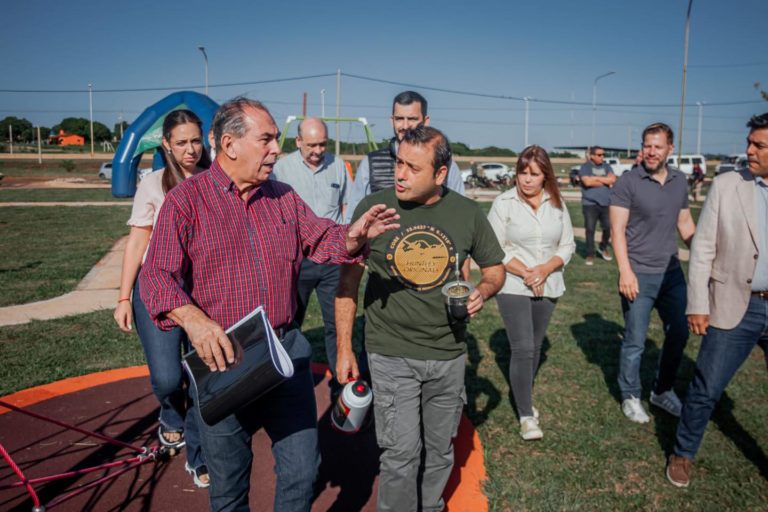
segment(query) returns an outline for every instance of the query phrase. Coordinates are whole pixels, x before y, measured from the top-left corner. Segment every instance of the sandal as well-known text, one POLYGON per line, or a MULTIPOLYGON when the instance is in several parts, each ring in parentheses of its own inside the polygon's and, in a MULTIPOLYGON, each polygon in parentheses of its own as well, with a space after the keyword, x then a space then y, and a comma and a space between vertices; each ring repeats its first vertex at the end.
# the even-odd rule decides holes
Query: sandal
POLYGON ((182 431, 177 431, 167 430, 161 423, 158 428, 158 439, 161 445, 166 448, 171 449, 179 449, 185 446, 185 440, 182 431), (165 436, 169 434, 179 434, 180 436, 178 441, 174 442, 169 441, 165 436))
POLYGON ((188 474, 192 475, 194 484, 199 488, 206 488, 210 486, 210 481, 204 481, 200 478, 203 477, 208 476, 207 466, 203 464, 193 469, 188 462, 185 465, 185 469, 188 474))

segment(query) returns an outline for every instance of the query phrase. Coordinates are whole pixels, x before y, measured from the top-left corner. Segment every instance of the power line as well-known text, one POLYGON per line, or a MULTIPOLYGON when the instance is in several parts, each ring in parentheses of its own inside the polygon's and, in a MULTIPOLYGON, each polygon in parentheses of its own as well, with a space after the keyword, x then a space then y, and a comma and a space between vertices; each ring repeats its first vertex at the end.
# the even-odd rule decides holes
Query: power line
MULTIPOLYGON (((524 97, 491 94, 435 87, 409 83, 393 81, 346 73, 342 72, 342 75, 347 77, 361 80, 401 86, 403 87, 420 89, 459 95, 517 101, 525 101, 524 97)), ((675 103, 669 104, 659 104, 619 103, 601 102, 601 106, 624 107, 641 107, 674 108, 681 106, 675 103)), ((545 99, 529 97, 529 102, 553 104, 587 106, 591 106, 590 102, 580 102, 568 100, 545 99)), ((707 102, 707 106, 728 106, 763 103, 763 100, 741 100, 737 101, 707 102)), ((692 103, 685 106, 696 106, 696 103, 692 103)))
MULTIPOLYGON (((336 73, 327 73, 329 74, 309 75, 296 77, 282 78, 254 81, 218 84, 209 84, 209 88, 218 88, 262 84, 285 82, 312 79, 336 76, 336 73)), ((199 85, 188 85, 184 86, 162 87, 136 88, 108 89, 102 89, 94 88, 92 92, 105 93, 145 92, 176 90, 186 90, 200 88, 204 88, 199 85)), ((47 90, 46 90, 0 89, 0 93, 87 93, 88 89, 47 90)))
MULTIPOLYGON (((523 96, 512 96, 445 88, 380 79, 378 78, 342 72, 345 77, 372 82, 433 91, 459 95, 511 101, 525 101, 523 96)), ((287 82, 333 77, 336 73, 320 74, 252 81, 215 84, 209 84, 209 88, 219 88, 287 82)), ((113 93, 146 92, 192 89, 203 88, 199 85, 189 85, 185 86, 133 88, 94 89, 94 93, 113 93)), ((0 89, 0 93, 59 94, 82 94, 87 93, 89 89, 0 89)), ((674 103, 618 103, 602 102, 601 107, 670 108, 676 108, 681 105, 674 103)), ((529 97, 529 101, 534 103, 591 107, 591 103, 587 102, 529 97)), ((763 100, 736 100, 732 101, 707 102, 708 107, 762 104, 763 100)), ((685 105, 695 107, 695 103, 685 105)))

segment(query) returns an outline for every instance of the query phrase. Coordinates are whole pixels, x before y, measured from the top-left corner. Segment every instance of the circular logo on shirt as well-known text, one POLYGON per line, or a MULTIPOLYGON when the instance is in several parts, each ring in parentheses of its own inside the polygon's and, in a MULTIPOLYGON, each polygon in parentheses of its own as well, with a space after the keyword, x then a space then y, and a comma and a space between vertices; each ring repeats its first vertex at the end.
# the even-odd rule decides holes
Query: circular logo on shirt
POLYGON ((420 291, 430 290, 444 284, 454 269, 456 256, 453 242, 447 234, 435 226, 422 224, 408 227, 396 233, 387 247, 386 256, 386 265, 389 275, 398 279, 404 286, 420 291))

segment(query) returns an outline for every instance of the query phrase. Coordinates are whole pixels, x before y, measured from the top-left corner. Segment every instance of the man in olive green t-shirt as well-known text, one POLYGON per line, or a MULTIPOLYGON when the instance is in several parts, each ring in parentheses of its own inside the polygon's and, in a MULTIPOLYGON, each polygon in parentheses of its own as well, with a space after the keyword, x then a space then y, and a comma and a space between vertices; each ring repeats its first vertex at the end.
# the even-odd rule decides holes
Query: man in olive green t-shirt
MULTIPOLYGON (((481 310, 485 301, 497 293, 506 278, 502 263, 504 254, 484 214, 476 203, 444 187, 451 156, 449 142, 439 130, 422 126, 407 132, 398 149, 395 174, 395 187, 372 194, 361 201, 352 218, 358 218, 370 204, 385 204, 396 209, 400 217, 400 229, 371 241, 367 260, 369 276, 364 299, 366 316, 365 337, 372 380, 377 442, 382 450, 378 491, 378 510, 409 510, 438 511, 444 508, 442 494, 453 464, 453 438, 456 433, 465 401, 464 380, 466 357, 466 323, 450 319, 441 294, 442 286, 454 278, 457 255, 463 263, 470 255, 481 268, 482 278, 469 298, 468 312, 471 317, 481 310), (426 454, 419 482, 422 445, 426 454)), ((361 265, 344 265, 342 269, 336 301, 337 343, 337 378, 341 384, 360 376, 351 346, 352 332, 359 286, 365 267, 361 265)))

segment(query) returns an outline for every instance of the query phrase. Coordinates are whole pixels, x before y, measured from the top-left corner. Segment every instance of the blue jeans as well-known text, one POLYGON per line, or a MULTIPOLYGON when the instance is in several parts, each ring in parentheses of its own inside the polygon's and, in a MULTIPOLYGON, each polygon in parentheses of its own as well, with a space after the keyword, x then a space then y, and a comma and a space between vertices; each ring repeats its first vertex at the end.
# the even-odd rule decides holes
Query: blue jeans
POLYGON ((621 300, 625 326, 624 338, 622 342, 620 353, 618 382, 622 400, 632 397, 640 398, 642 390, 640 375, 640 368, 652 309, 656 308, 662 321, 665 337, 658 361, 654 388, 654 392, 659 394, 672 389, 687 341, 689 333, 685 314, 686 302, 686 282, 681 268, 678 266, 663 273, 655 274, 637 273, 639 292, 635 300, 631 302, 622 296, 621 300))
POLYGON ((212 426, 201 423, 202 444, 211 480, 209 491, 210 507, 212 511, 249 511, 248 499, 252 460, 251 437, 262 426, 271 439, 277 479, 275 493, 274 510, 280 512, 309 511, 313 494, 313 487, 320 461, 317 432, 317 417, 313 381, 310 369, 311 346, 297 328, 286 333, 283 345, 293 361, 295 372, 292 377, 258 400, 212 426))
POLYGON ((324 325, 325 345, 327 359, 332 375, 329 385, 334 392, 340 390, 341 386, 336 379, 336 357, 337 353, 336 342, 335 309, 334 303, 340 275, 340 265, 317 264, 308 259, 304 259, 301 264, 297 286, 297 309, 295 317, 296 323, 301 327, 305 317, 312 291, 316 290, 318 300, 321 310, 324 325))
POLYGON ((690 385, 677 429, 674 451, 676 455, 693 459, 698 450, 706 427, 716 405, 728 384, 758 342, 765 348, 768 341, 768 301, 752 296, 745 315, 735 328, 728 330, 709 327, 703 339, 697 359, 694 378, 690 385))
POLYGON ((197 468, 205 463, 200 445, 199 425, 197 415, 187 413, 188 407, 192 408, 192 399, 184 388, 185 377, 181 364, 181 351, 190 349, 188 339, 184 331, 178 327, 168 331, 160 330, 154 323, 139 295, 139 283, 138 278, 134 285, 132 298, 133 316, 139 338, 142 344, 149 368, 152 389, 160 404, 159 422, 169 431, 183 432, 186 443, 187 460, 190 467, 197 468))

